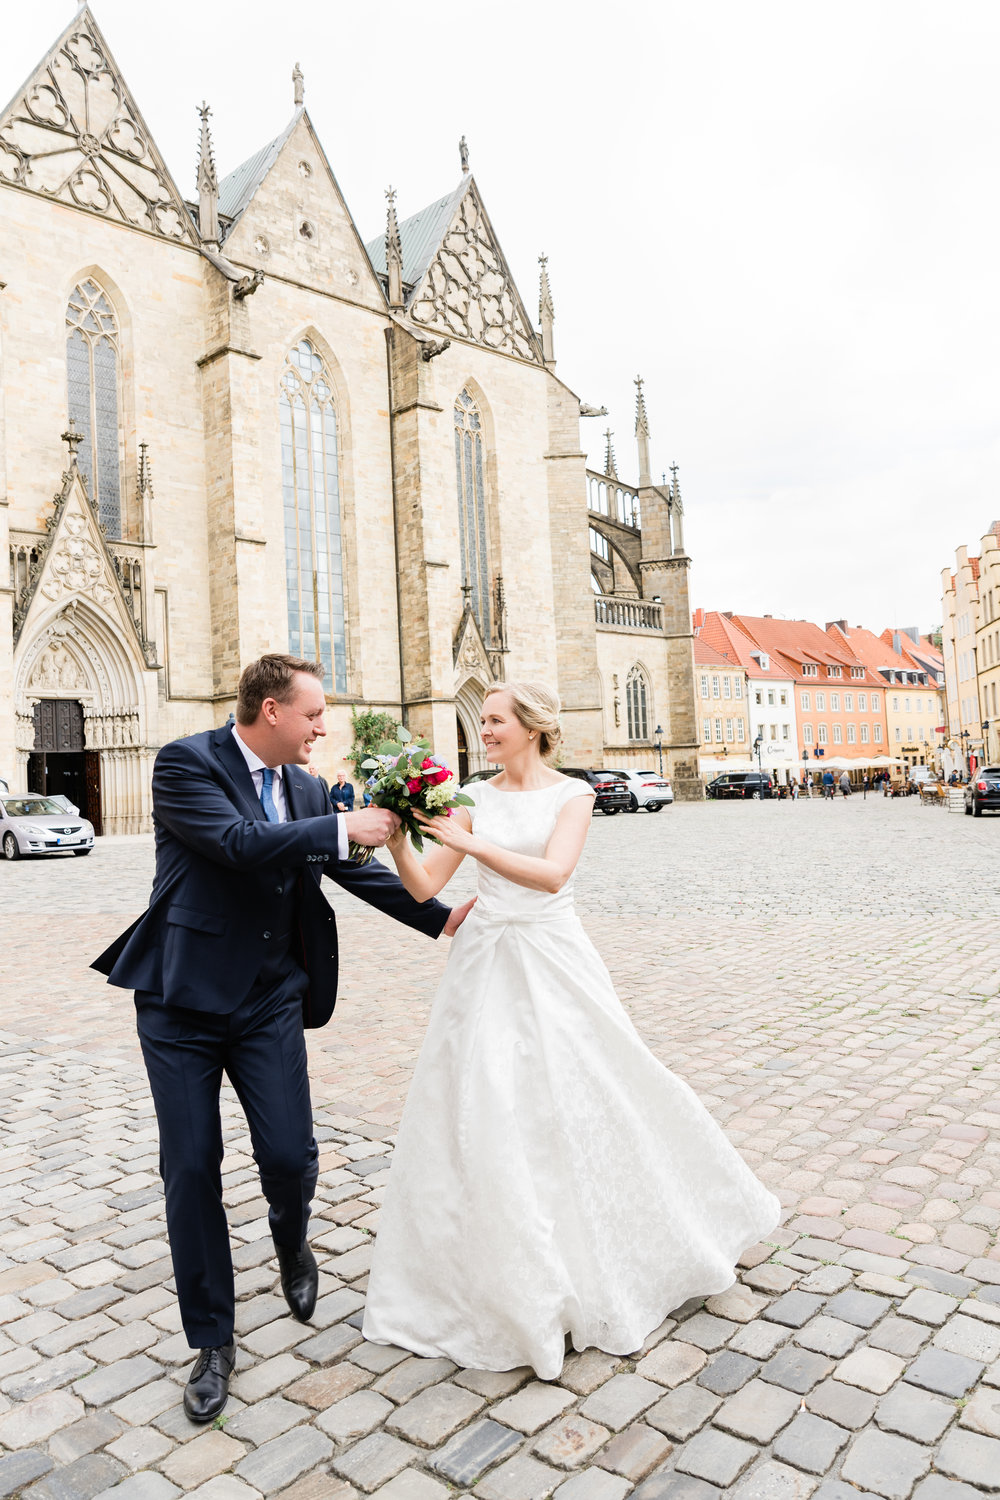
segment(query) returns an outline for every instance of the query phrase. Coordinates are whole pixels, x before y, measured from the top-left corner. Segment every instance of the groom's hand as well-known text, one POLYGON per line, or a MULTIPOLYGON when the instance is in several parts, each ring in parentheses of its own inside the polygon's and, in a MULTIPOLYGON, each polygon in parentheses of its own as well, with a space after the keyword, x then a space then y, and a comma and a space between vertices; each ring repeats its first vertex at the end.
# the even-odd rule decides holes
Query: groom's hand
POLYGON ((400 825, 400 820, 397 815, 389 810, 372 806, 366 809, 343 815, 348 838, 361 845, 369 847, 383 847, 391 835, 400 825))
POLYGON ((477 897, 473 898, 459 906, 452 908, 443 930, 443 936, 453 937, 475 904, 477 897))

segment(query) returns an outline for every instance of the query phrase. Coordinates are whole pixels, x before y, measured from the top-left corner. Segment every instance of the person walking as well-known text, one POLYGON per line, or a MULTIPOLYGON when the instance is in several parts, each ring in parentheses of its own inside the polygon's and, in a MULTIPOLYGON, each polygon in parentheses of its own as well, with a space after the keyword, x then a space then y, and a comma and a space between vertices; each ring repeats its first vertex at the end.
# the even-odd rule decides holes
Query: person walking
POLYGON ((845 799, 849 796, 851 789, 850 777, 848 771, 844 770, 839 779, 839 785, 841 793, 845 799))
POLYGON ((305 1237, 318 1167, 303 1029, 329 1022, 336 1001, 338 952, 335 917, 321 890, 322 873, 397 920, 433 938, 457 932, 472 903, 453 909, 409 896, 398 877, 376 860, 359 866, 349 856, 349 841, 378 848, 399 828, 399 817, 383 808, 333 815, 328 798, 306 771, 315 740, 326 733, 322 664, 273 653, 249 664, 239 680, 235 723, 168 743, 157 754, 151 781, 157 867, 148 910, 92 963, 114 985, 135 991, 137 1029, 157 1118, 169 1242, 182 1326, 191 1349, 199 1351, 183 1394, 184 1410, 194 1422, 209 1422, 223 1410, 235 1361, 233 1264, 222 1192, 220 1087, 225 1072, 246 1113, 285 1299, 299 1322, 311 1319, 317 1296, 319 1268, 305 1237))
POLYGON ((834 794, 834 777, 832 771, 828 769, 823 772, 822 776, 823 794, 826 799, 832 801, 834 794))

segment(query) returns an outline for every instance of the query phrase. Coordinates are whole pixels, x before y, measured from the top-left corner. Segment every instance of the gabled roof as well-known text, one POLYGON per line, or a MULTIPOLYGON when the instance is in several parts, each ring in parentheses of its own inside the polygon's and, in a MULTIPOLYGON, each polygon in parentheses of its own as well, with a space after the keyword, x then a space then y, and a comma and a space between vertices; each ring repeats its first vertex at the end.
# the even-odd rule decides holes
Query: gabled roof
POLYGON ((765 656, 771 654, 767 649, 759 647, 730 617, 717 611, 708 611, 699 635, 728 662, 742 667, 751 675, 757 678, 779 678, 787 680, 795 673, 782 661, 769 661, 767 669, 763 669, 753 653, 763 649, 765 656))
POLYGON ((707 642, 699 632, 694 635, 694 660, 696 666, 724 667, 731 669, 739 664, 724 656, 707 642))
POLYGON ((846 633, 851 650, 861 663, 877 671, 884 668, 907 672, 924 669, 916 667, 901 654, 897 652, 889 641, 862 627, 848 628, 846 633))
POLYGON ((283 131, 273 140, 264 146, 231 172, 219 183, 218 213, 230 221, 229 229, 247 207, 269 171, 302 115, 303 109, 299 108, 283 131))
MULTIPOLYGON (((455 214, 468 185, 469 177, 465 175, 455 190, 400 223, 399 229, 403 260, 402 278, 405 285, 412 288, 423 278, 455 214)), ((382 276, 387 274, 385 234, 365 244, 366 250, 376 273, 382 276)))

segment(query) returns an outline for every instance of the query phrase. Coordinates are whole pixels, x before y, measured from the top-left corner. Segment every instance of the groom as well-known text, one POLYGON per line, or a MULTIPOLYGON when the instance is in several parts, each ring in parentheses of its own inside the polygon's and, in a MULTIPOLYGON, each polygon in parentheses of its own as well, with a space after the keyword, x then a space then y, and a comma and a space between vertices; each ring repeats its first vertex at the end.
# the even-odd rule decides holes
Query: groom
POLYGON ((377 808, 335 815, 319 784, 305 771, 315 739, 325 734, 322 664, 285 655, 267 655, 248 665, 239 682, 235 724, 167 744, 156 757, 152 783, 157 866, 148 910, 92 964, 114 984, 134 991, 138 1031, 158 1121, 169 1240, 183 1327, 191 1347, 200 1351, 183 1395, 191 1420, 210 1421, 224 1408, 235 1357, 233 1271, 221 1183, 223 1145, 218 1096, 225 1071, 246 1113, 287 1303, 301 1322, 312 1317, 319 1276, 305 1233, 318 1172, 303 1028, 325 1025, 334 1009, 337 978, 337 924, 319 886, 323 872, 364 900, 430 937, 455 933, 469 905, 450 911, 435 900, 417 904, 378 860, 359 867, 348 858, 348 840, 374 848, 383 845, 400 822, 393 812, 377 808))

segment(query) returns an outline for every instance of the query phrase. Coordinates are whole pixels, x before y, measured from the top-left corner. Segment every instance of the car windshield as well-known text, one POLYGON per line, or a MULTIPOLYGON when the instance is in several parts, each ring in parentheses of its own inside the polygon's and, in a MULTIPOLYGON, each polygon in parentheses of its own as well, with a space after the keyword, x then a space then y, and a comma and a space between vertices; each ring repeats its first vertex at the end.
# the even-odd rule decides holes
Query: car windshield
POLYGON ((7 815, 13 817, 52 815, 57 815, 64 813, 64 809, 51 799, 39 796, 7 798, 3 802, 7 815))

